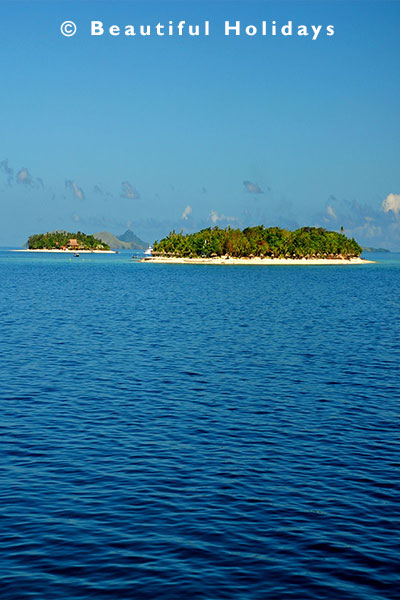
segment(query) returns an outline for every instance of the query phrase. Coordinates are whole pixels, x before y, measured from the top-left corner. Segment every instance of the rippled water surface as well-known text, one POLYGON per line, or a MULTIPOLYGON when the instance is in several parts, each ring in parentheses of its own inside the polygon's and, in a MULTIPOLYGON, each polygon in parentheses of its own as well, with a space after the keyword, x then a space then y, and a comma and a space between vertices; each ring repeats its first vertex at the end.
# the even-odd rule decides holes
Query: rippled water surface
POLYGON ((129 254, 70 258, 60 255, 31 255, 0 251, 1 506, 0 511, 1 599, 235 599, 239 600, 284 599, 385 600, 399 597, 399 375, 400 255, 379 255, 380 264, 357 266, 272 266, 153 265, 132 262, 129 254))

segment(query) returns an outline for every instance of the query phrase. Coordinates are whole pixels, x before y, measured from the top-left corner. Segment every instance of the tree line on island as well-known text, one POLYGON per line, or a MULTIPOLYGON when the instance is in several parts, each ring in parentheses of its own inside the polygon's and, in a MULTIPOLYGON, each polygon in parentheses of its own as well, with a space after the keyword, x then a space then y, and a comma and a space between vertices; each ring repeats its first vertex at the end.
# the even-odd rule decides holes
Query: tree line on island
POLYGON ((148 244, 142 240, 128 228, 122 235, 116 236, 107 231, 100 232, 88 235, 81 232, 73 233, 62 230, 49 232, 30 236, 26 244, 29 249, 54 249, 77 250, 99 250, 101 251, 113 249, 130 249, 141 250, 146 248, 148 244))
POLYGON ((345 236, 344 234, 318 227, 305 227, 292 231, 276 227, 266 228, 261 225, 243 229, 221 228, 217 227, 204 229, 196 233, 189 234, 177 233, 173 231, 166 237, 153 244, 153 256, 186 257, 190 258, 231 256, 238 258, 243 257, 292 258, 296 259, 305 258, 342 258, 347 259, 360 256, 362 249, 356 241, 345 236))
POLYGON ((46 249, 75 250, 94 250, 103 251, 110 250, 110 246, 92 235, 87 235, 79 231, 77 233, 73 233, 65 231, 54 231, 40 234, 31 235, 28 239, 27 245, 29 249, 46 249))

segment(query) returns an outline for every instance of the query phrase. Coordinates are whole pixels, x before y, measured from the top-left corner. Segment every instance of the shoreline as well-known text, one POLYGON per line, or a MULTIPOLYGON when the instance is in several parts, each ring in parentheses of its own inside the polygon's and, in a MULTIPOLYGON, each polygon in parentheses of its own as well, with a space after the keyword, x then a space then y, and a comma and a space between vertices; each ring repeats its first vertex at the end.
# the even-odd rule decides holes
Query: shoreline
POLYGON ((12 252, 21 252, 44 253, 54 253, 69 254, 73 255, 76 254, 89 253, 110 254, 114 254, 117 252, 113 250, 71 250, 49 249, 13 249, 12 252))
POLYGON ((359 258, 343 259, 338 258, 332 259, 308 259, 304 258, 300 259, 258 258, 260 257, 250 258, 226 258, 222 257, 214 258, 189 258, 167 257, 150 257, 141 259, 140 262, 147 262, 161 264, 201 264, 224 265, 261 265, 265 266, 272 265, 347 265, 374 264, 376 261, 359 258))

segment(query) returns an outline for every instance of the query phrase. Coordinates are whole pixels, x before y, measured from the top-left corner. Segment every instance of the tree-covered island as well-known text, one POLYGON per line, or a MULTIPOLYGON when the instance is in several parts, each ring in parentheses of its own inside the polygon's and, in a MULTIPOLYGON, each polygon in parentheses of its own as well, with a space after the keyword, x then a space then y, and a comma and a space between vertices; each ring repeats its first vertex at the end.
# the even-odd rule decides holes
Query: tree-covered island
POLYGON ((36 234, 29 237, 27 243, 28 250, 56 250, 73 251, 77 252, 82 251, 110 251, 110 246, 91 235, 87 235, 79 231, 77 233, 73 233, 65 231, 54 231, 41 234, 36 234))
POLYGON ((276 227, 266 228, 262 225, 243 229, 221 228, 217 227, 204 229, 196 233, 190 234, 177 233, 173 231, 159 242, 155 242, 153 248, 153 257, 208 258, 227 257, 238 258, 315 259, 352 259, 360 256, 362 249, 354 239, 350 239, 342 233, 327 230, 323 228, 305 227, 292 231, 276 227))

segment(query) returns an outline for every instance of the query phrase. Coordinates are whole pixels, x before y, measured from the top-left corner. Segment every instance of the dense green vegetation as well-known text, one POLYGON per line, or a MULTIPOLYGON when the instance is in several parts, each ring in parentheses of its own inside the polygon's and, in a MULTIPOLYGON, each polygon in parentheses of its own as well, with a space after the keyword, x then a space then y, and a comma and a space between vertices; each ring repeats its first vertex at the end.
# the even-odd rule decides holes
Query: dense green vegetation
POLYGON ((74 233, 63 231, 56 231, 43 234, 36 234, 29 237, 27 244, 29 249, 59 249, 66 248, 72 250, 108 250, 111 248, 105 243, 91 235, 87 235, 81 232, 74 233), (77 245, 69 243, 73 240, 77 242, 77 245))
POLYGON ((217 227, 204 229, 194 234, 187 234, 172 232, 159 242, 154 242, 153 255, 184 257, 210 257, 227 255, 233 257, 310 258, 331 258, 340 257, 347 258, 356 257, 361 254, 362 249, 354 239, 347 238, 344 234, 313 227, 304 227, 292 232, 287 230, 276 227, 265 228, 261 225, 254 227, 248 227, 243 230, 227 228, 223 229, 217 227))

